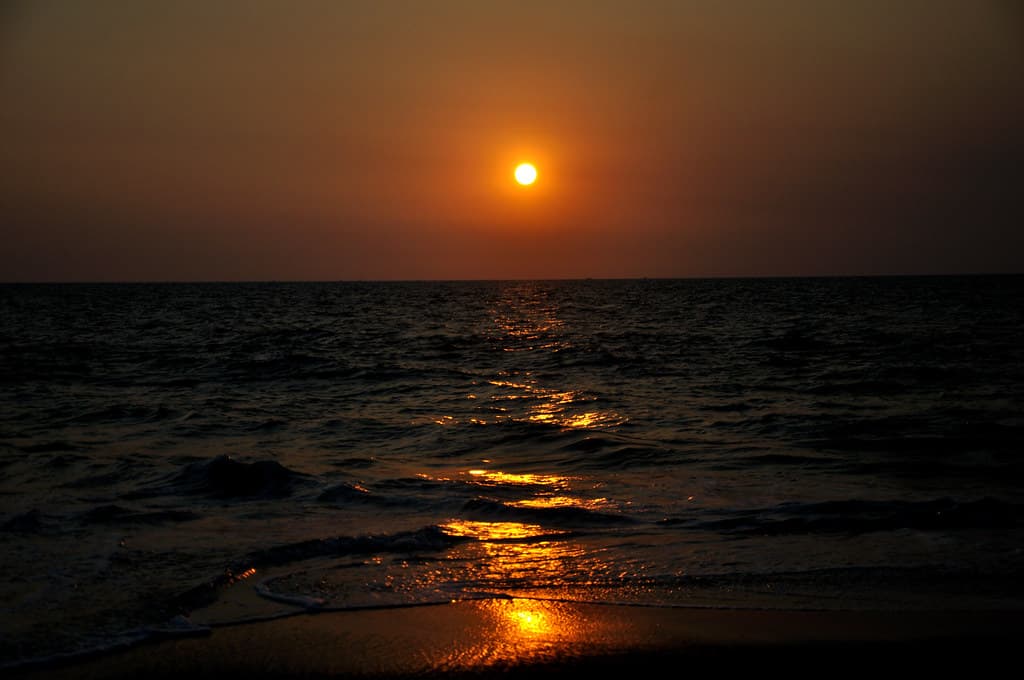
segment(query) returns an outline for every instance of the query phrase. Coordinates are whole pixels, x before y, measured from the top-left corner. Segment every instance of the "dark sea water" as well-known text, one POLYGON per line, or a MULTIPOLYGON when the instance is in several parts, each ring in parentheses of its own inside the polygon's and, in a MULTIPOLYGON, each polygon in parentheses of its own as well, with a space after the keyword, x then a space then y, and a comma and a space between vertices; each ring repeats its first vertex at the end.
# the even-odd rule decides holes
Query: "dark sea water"
POLYGON ((0 285, 0 665, 9 666, 298 611, 400 606, 472 598, 507 597, 670 606, 848 609, 1022 609, 1024 595, 1024 276, 522 282, 0 285))

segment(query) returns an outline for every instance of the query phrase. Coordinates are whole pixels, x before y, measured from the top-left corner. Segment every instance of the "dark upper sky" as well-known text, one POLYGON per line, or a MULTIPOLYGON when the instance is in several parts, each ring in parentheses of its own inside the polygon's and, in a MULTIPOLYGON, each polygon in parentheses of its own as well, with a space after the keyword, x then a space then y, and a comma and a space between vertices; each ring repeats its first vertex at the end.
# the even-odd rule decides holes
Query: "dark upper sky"
POLYGON ((1024 11, 1012 0, 788 1, 608 0, 489 2, 478 0, 220 0, 56 0, 41 2, 4 0, 0 14, 0 280, 464 279, 1024 272, 1024 11), (511 172, 519 160, 535 162, 541 176, 531 188, 516 186, 511 172))

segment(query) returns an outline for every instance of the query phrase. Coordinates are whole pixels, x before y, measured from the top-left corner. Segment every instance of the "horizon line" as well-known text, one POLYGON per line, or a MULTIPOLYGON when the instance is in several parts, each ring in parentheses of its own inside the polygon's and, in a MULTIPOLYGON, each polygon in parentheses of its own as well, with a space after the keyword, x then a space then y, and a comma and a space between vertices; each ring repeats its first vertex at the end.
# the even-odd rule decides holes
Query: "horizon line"
POLYGON ((646 281, 761 280, 808 279, 857 279, 986 277, 1023 276, 1024 271, 997 271, 992 272, 840 274, 773 274, 682 276, 641 276, 547 277, 475 278, 394 278, 278 279, 274 278, 232 279, 83 279, 0 280, 0 285, 166 285, 213 284, 292 284, 309 283, 324 284, 347 283, 502 283, 525 282, 646 281))

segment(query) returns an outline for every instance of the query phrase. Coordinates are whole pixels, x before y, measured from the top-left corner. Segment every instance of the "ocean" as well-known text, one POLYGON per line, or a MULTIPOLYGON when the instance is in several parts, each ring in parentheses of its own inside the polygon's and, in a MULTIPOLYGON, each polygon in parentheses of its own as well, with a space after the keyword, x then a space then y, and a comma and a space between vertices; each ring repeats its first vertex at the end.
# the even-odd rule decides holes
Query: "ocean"
POLYGON ((669 607, 896 610, 1020 610, 1024 599, 1024 276, 439 282, 11 284, 0 286, 0 665, 14 667, 120 647, 167 635, 202 635, 213 627, 313 611, 406 606, 479 598, 524 598, 669 607))

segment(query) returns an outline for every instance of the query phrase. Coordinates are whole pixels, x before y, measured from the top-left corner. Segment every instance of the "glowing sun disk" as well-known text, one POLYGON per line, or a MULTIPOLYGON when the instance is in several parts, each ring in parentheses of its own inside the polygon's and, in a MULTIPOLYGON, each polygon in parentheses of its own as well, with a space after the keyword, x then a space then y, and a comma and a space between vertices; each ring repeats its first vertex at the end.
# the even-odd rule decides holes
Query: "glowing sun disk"
POLYGON ((522 163, 516 167, 514 173, 516 181, 521 185, 526 186, 533 184, 537 177, 537 170, 532 164, 526 163, 522 163))

